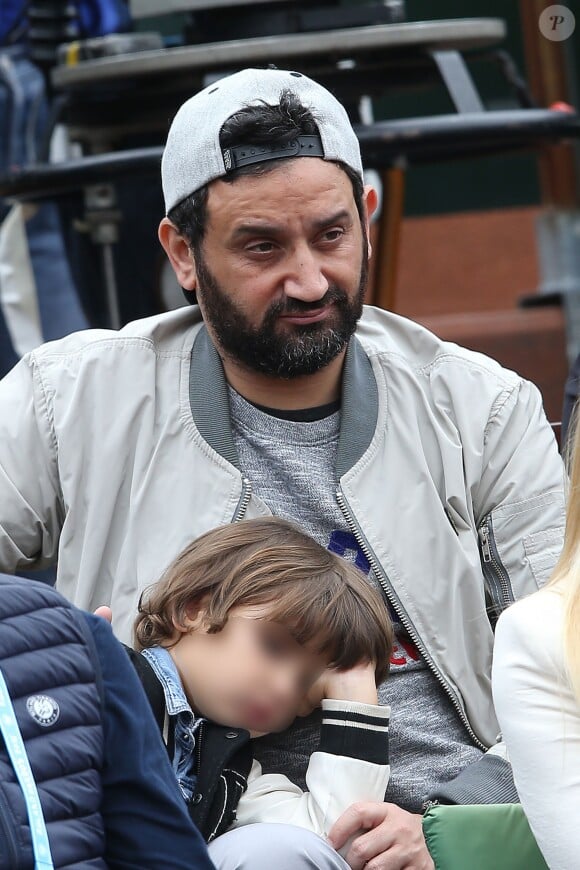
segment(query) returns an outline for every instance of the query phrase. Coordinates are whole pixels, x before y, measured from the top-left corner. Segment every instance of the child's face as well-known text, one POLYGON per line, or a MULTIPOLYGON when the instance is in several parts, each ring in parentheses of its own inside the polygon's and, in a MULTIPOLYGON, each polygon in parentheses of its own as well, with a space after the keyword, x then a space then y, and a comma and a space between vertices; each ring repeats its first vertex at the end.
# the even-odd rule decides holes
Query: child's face
POLYGON ((186 694, 195 711, 223 725, 247 728, 254 736, 286 728, 295 717, 307 690, 327 666, 326 659, 297 643, 285 627, 266 618, 267 610, 263 607, 242 607, 232 609, 223 630, 209 635, 202 622, 202 614, 195 622, 195 628, 189 633, 183 634, 170 651, 179 672, 186 694))

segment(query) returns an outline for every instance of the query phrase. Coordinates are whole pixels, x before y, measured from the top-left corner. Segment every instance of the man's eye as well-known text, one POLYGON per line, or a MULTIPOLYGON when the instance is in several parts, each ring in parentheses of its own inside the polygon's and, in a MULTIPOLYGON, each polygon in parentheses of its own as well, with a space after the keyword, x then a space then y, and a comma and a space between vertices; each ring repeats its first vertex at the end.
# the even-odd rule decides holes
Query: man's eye
POLYGON ((337 241, 344 235, 344 231, 339 228, 334 228, 326 231, 323 235, 323 240, 328 242, 332 242, 337 241))
POLYGON ((250 245, 250 246, 246 249, 252 253, 265 254, 271 253, 274 248, 274 243, 265 241, 250 245))

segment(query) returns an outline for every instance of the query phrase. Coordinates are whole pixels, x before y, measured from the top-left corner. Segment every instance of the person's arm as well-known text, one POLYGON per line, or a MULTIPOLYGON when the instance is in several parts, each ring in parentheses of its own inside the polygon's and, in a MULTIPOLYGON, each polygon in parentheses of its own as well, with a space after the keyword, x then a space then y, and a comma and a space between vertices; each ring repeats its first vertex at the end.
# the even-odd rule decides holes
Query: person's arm
POLYGON ((515 385, 501 393, 491 411, 484 433, 477 483, 472 494, 474 514, 479 533, 482 569, 495 616, 513 601, 536 590, 547 582, 555 565, 562 546, 565 521, 565 471, 552 430, 546 419, 539 390, 528 381, 518 380, 515 385))
POLYGON ((94 639, 102 671, 104 721, 105 761, 102 773, 103 793, 102 813, 105 827, 107 866, 113 870, 191 870, 212 870, 213 866, 202 838, 190 819, 149 705, 138 678, 123 648, 113 636, 110 627, 104 619, 85 614, 94 639))
POLYGON ((304 827, 325 836, 337 818, 355 801, 383 799, 389 777, 388 750, 388 731, 390 708, 378 706, 373 666, 368 665, 326 677, 324 693, 328 697, 322 701, 323 717, 319 749, 311 756, 306 776, 307 792, 303 791, 282 774, 262 774, 260 764, 255 760, 248 781, 248 789, 239 801, 235 826, 259 822, 281 822, 304 827))
MULTIPOLYGON (((491 604, 492 616, 497 617, 512 601, 534 592, 548 580, 561 550, 565 520, 564 470, 555 439, 544 413, 540 393, 531 382, 520 380, 500 394, 491 412, 483 437, 478 484, 472 496, 479 533, 483 578, 491 604)), ((437 785, 428 796, 430 800, 453 804, 518 802, 518 795, 505 749, 499 738, 498 742, 477 761, 469 765, 454 779, 437 785)))
POLYGON ((567 870, 578 865, 578 820, 580 812, 580 707, 572 692, 566 675, 562 647, 562 625, 561 602, 554 592, 547 590, 513 606, 500 619, 497 626, 493 668, 493 689, 495 706, 509 754, 520 799, 532 830, 551 870, 567 870))
POLYGON ((32 567, 38 568, 50 565, 56 558, 61 525, 64 518, 64 507, 61 502, 57 460, 56 437, 53 426, 50 392, 32 356, 28 355, 13 368, 0 382, 0 569, 12 574, 17 568, 32 567))

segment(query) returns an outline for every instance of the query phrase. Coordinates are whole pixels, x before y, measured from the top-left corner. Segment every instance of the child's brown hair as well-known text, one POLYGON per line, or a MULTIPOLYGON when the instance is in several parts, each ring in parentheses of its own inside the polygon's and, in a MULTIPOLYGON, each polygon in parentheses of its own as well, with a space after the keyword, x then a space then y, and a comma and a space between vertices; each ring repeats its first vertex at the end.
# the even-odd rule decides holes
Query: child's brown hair
POLYGON ((276 517, 268 517, 243 521, 211 530, 192 542, 167 569, 161 579, 142 595, 134 628, 135 646, 140 649, 159 645, 169 647, 175 639, 176 625, 184 625, 192 603, 202 607, 209 633, 219 632, 224 626, 232 607, 268 605, 266 619, 283 624, 298 642, 328 657, 329 666, 344 670, 364 661, 375 662, 377 684, 388 674, 393 641, 393 631, 386 605, 361 572, 352 564, 327 550, 291 523, 276 517))

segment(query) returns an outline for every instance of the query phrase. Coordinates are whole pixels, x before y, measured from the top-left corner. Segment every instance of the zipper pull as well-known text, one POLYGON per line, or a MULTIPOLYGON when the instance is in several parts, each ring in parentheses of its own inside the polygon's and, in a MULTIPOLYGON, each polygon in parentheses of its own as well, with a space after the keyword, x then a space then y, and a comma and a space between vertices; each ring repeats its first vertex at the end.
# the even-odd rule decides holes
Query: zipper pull
POLYGON ((483 561, 488 564, 492 559, 489 538, 489 532, 487 526, 482 526, 479 530, 479 536, 481 541, 482 549, 483 561))

